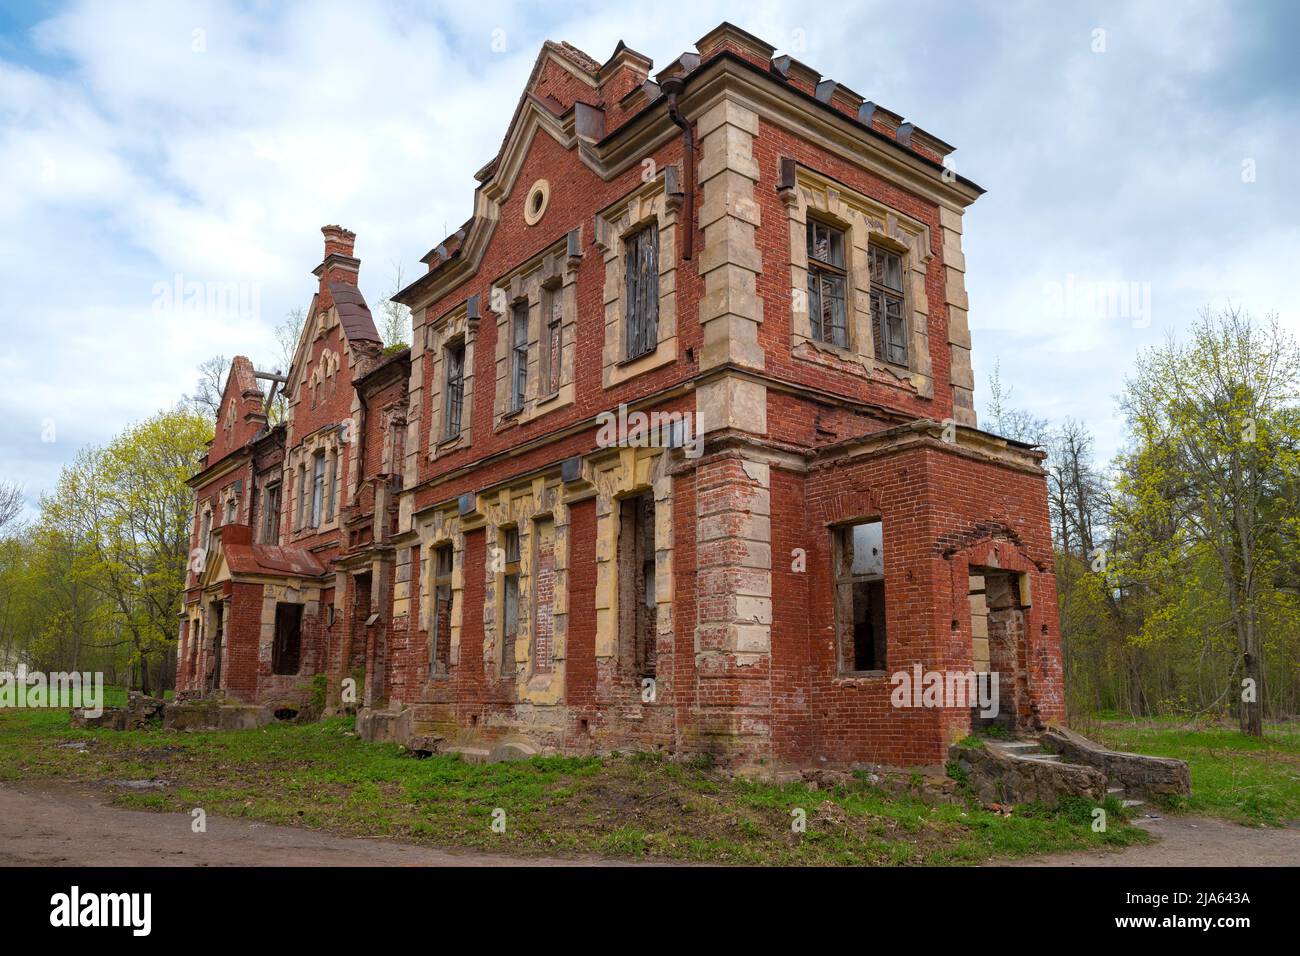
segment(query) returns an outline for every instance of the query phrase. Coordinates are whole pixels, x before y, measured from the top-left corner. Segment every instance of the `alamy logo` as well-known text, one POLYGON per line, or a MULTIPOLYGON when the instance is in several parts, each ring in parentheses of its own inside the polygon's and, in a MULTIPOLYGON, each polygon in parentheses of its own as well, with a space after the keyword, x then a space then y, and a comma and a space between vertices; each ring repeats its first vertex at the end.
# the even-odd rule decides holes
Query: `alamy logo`
POLYGON ((626 404, 620 404, 617 411, 602 411, 597 416, 597 445, 602 448, 617 447, 636 447, 684 448, 685 458, 700 458, 703 451, 703 432, 698 417, 689 412, 629 411, 626 404))
POLYGON ((151 931, 151 893, 82 893, 77 885, 73 885, 68 893, 58 893, 51 897, 50 926, 63 928, 90 927, 130 927, 136 937, 148 936, 151 931))
POLYGON ((48 674, 28 671, 25 665, 20 665, 16 672, 0 671, 0 708, 69 708, 83 710, 86 717, 97 718, 103 715, 103 674, 99 672, 57 672, 48 674))
POLYGON ((999 676, 997 671, 924 671, 921 664, 916 663, 910 674, 906 671, 895 672, 891 677, 891 705, 897 708, 955 708, 980 707, 980 717, 996 717, 999 712, 999 676))

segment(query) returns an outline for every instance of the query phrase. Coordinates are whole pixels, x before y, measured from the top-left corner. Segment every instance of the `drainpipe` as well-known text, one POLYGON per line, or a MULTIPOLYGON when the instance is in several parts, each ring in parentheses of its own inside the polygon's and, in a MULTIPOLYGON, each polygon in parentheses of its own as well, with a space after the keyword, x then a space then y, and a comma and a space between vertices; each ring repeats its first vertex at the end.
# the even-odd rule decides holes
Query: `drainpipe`
POLYGON ((686 212, 684 226, 685 233, 683 245, 682 261, 692 260, 693 250, 694 222, 694 137, 692 124, 680 111, 677 98, 684 88, 684 81, 679 77, 673 77, 665 80, 660 87, 667 97, 668 113, 673 122, 683 130, 683 144, 686 212))

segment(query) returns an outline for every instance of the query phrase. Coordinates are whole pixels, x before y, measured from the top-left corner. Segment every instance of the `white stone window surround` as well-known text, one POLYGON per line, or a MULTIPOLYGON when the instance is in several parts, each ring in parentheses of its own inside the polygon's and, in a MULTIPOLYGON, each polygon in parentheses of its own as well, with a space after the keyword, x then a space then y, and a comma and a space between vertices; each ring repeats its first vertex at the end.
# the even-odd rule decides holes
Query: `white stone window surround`
POLYGON ((470 445, 474 387, 474 357, 480 319, 476 301, 473 318, 470 313, 470 303, 466 302, 435 320, 425 330, 427 349, 431 357, 429 456, 430 460, 470 445), (459 432, 452 434, 446 432, 446 409, 447 361, 449 348, 464 343, 463 397, 459 432))
POLYGON ((929 305, 925 285, 927 269, 932 257, 929 225, 856 192, 838 182, 801 165, 796 165, 794 187, 780 190, 788 213, 790 244, 791 300, 791 344, 793 357, 861 376, 881 379, 883 372, 899 383, 909 383, 922 397, 933 397, 933 376, 928 331, 929 305), (807 290, 808 273, 807 224, 813 218, 844 232, 848 338, 847 349, 813 339, 807 290), (870 300, 871 285, 867 257, 873 243, 903 256, 904 288, 909 364, 906 369, 875 357, 870 300))
POLYGON ((678 260, 676 240, 677 226, 682 200, 677 188, 677 166, 667 166, 657 175, 595 217, 595 241, 603 255, 605 266, 604 302, 605 308, 605 331, 602 378, 603 387, 608 388, 675 361, 678 353, 677 336, 676 275, 678 260), (652 225, 658 225, 659 307, 656 348, 630 360, 626 356, 626 324, 625 239, 652 225))
POLYGON ((576 398, 575 371, 577 328, 577 273, 581 258, 581 230, 574 230, 563 238, 493 283, 489 295, 489 306, 497 324, 494 426, 499 429, 526 422, 572 404, 576 398), (557 294, 561 308, 559 389, 547 391, 542 390, 542 351, 548 323, 544 307, 557 294), (511 332, 514 305, 521 302, 528 304, 527 371, 524 400, 521 407, 513 407, 514 371, 511 332))

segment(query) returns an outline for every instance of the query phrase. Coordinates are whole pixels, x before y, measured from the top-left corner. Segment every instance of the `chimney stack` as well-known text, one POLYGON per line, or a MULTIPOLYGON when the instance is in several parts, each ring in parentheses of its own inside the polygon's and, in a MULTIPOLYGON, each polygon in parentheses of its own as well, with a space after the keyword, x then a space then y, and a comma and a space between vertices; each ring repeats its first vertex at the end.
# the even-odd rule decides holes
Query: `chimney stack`
POLYGON ((319 279, 319 292, 329 305, 333 300, 328 288, 331 284, 339 284, 357 287, 360 260, 353 256, 355 237, 355 233, 338 225, 325 225, 321 230, 324 237, 324 257, 321 263, 312 273, 319 279))

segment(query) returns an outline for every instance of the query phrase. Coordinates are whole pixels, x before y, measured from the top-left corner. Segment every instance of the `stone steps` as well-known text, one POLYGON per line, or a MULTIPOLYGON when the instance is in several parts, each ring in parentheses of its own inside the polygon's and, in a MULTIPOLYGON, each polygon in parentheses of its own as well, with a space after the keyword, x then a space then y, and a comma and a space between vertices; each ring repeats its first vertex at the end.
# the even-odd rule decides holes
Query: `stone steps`
MULTIPOLYGON (((995 748, 1006 755, 1017 759, 1042 763, 1066 764, 1060 754, 1046 752, 1038 739, 1002 740, 989 739, 985 741, 986 746, 995 748)), ((1116 797, 1127 810, 1145 805, 1145 800, 1128 798, 1126 789, 1121 786, 1108 786, 1106 795, 1116 797)))

